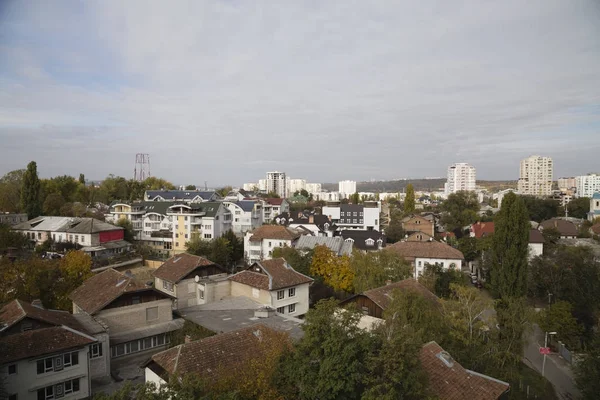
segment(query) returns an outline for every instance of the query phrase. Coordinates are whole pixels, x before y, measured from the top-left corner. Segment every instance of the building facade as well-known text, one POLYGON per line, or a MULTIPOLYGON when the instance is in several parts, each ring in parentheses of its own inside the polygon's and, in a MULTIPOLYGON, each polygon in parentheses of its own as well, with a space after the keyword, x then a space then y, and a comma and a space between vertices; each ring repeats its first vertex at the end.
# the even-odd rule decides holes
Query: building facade
POLYGON ((309 194, 312 194, 322 192, 322 185, 319 183, 307 183, 305 188, 309 194))
POLYGON ((578 176, 575 178, 576 196, 579 197, 586 197, 591 198, 596 192, 600 192, 600 175, 596 174, 589 174, 584 176, 578 176))
POLYGON ((572 189, 576 187, 576 177, 562 177, 564 178, 559 178, 557 179, 558 189, 562 191, 567 191, 572 189))
POLYGON ((365 202, 365 204, 359 205, 349 204, 329 205, 322 207, 322 214, 326 216, 341 230, 349 229, 366 230, 380 230, 380 219, 381 206, 379 202, 365 202))
POLYGON ((476 187, 476 168, 468 163, 455 163, 448 167, 447 176, 447 181, 445 185, 445 192, 447 195, 461 191, 475 191, 476 187))
POLYGON ((282 198, 288 197, 287 181, 285 172, 273 171, 275 172, 266 172, 266 191, 269 193, 273 192, 282 198))
POLYGON ((356 181, 346 180, 344 181, 340 181, 338 185, 338 193, 339 191, 341 197, 343 198, 347 198, 351 195, 357 192, 356 181))
POLYGON ((552 193, 553 171, 553 158, 534 155, 522 160, 520 164, 520 173, 518 183, 518 192, 523 195, 540 196, 550 196, 552 193))
POLYGON ((232 215, 232 229, 234 233, 242 235, 246 232, 256 229, 263 224, 263 208, 261 202, 252 200, 240 200, 242 201, 228 202, 222 202, 232 215))

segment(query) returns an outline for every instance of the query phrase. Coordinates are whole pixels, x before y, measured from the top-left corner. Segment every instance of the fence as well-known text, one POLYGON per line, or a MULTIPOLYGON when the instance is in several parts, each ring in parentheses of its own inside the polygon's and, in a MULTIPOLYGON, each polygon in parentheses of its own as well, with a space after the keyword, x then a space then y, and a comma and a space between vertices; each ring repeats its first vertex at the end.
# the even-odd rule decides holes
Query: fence
POLYGON ((571 350, 570 352, 562 342, 558 341, 557 347, 558 349, 558 354, 570 364, 573 362, 572 357, 571 350))

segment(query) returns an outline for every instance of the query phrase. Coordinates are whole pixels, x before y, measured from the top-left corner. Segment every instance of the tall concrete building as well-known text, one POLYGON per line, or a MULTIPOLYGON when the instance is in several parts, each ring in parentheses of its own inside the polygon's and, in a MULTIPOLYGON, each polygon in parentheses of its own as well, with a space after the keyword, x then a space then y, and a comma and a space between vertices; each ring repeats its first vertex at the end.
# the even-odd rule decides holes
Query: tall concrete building
POLYGON ((292 179, 288 177, 287 176, 287 180, 286 185, 289 196, 291 196, 297 191, 305 190, 306 188, 306 180, 304 179, 292 179))
POLYGON ((445 185, 445 194, 447 195, 461 191, 476 191, 476 168, 468 163, 456 163, 448 166, 447 181, 445 185))
POLYGON ((576 196, 579 197, 587 197, 591 198, 596 192, 600 192, 600 175, 596 174, 589 174, 584 176, 578 176, 575 178, 576 196))
POLYGON ((346 181, 340 181, 338 185, 340 195, 342 198, 346 198, 350 196, 352 194, 356 193, 356 181, 344 180, 346 181))
POLYGON ((518 194, 538 196, 550 196, 552 193, 553 169, 553 162, 551 158, 534 155, 522 160, 520 164, 520 174, 518 182, 518 194))
POLYGON ((576 187, 576 177, 563 177, 557 179, 558 189, 562 191, 566 191, 576 187))
POLYGON ((322 192, 322 188, 320 183, 307 183, 306 185, 306 189, 308 192, 309 193, 318 193, 322 192))
POLYGON ((288 194, 287 191, 287 187, 286 172, 281 172, 276 171, 272 172, 266 172, 266 192, 274 192, 282 198, 286 198, 288 194))

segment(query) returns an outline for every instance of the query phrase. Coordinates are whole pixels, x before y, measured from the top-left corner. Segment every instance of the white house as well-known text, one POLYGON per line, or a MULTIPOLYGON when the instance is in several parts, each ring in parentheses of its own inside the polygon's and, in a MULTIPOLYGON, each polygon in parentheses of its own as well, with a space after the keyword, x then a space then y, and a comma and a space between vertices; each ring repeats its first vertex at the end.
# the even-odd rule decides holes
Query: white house
POLYGON ((184 190, 146 190, 144 197, 144 201, 163 201, 182 202, 191 203, 204 202, 217 201, 221 200, 221 196, 214 191, 184 190))
POLYGON ((256 262, 246 270, 229 277, 231 284, 231 296, 245 296, 265 305, 276 309, 278 313, 296 317, 304 315, 308 311, 309 305, 309 287, 313 281, 313 279, 296 271, 282 258, 256 262))
POLYGON ((224 201, 223 204, 229 210, 232 215, 232 229, 235 234, 243 234, 248 231, 251 231, 261 226, 263 222, 262 204, 258 201, 250 200, 244 200, 240 201, 224 201))
POLYGON ((380 230, 380 224, 381 202, 365 202, 365 205, 344 204, 323 206, 322 214, 328 217, 341 230, 347 229, 368 230, 380 230))
POLYGON ((244 250, 245 258, 249 264, 260 260, 272 258, 273 250, 278 247, 285 247, 283 246, 293 247, 298 238, 305 232, 279 225, 264 225, 251 232, 246 232, 244 239, 244 250))
POLYGON ((411 263, 414 269, 414 276, 418 277, 423 274, 426 265, 433 265, 438 264, 444 269, 453 269, 461 271, 464 258, 462 252, 444 243, 433 240, 431 241, 410 241, 398 242, 388 246, 388 251, 393 251, 398 254, 411 263))

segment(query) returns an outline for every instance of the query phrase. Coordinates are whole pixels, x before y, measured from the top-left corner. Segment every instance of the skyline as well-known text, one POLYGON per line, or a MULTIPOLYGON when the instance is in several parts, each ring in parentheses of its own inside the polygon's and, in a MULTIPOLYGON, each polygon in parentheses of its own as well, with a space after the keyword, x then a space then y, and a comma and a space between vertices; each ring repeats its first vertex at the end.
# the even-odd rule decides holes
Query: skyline
POLYGON ((31 160, 36 160, 41 177, 83 173, 90 179, 104 179, 109 173, 132 178, 136 152, 150 153, 152 174, 177 183, 241 184, 264 178, 266 171, 285 171, 289 177, 319 182, 386 180, 404 177, 444 176, 447 166, 458 161, 475 165, 480 180, 518 180, 520 159, 536 154, 554 158, 554 178, 581 175, 598 170, 597 157, 600 139, 600 4, 592 0, 565 1, 561 0, 509 1, 496 4, 473 1, 450 5, 440 1, 367 3, 352 1, 270 3, 210 2, 62 2, 51 5, 41 1, 5 1, 0 6, 0 47, 6 56, 0 59, 0 174, 24 167, 31 160))

